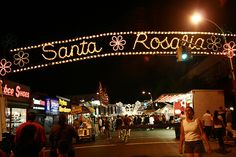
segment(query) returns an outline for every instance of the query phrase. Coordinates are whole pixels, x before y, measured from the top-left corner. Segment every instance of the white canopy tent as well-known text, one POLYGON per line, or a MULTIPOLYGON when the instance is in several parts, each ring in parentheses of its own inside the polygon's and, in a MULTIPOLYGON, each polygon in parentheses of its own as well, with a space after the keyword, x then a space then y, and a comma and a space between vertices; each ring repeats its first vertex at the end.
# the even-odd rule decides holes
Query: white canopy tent
POLYGON ((167 120, 169 120, 170 116, 174 116, 174 110, 173 105, 166 103, 165 102, 166 105, 160 109, 156 110, 155 113, 160 114, 164 114, 167 120))

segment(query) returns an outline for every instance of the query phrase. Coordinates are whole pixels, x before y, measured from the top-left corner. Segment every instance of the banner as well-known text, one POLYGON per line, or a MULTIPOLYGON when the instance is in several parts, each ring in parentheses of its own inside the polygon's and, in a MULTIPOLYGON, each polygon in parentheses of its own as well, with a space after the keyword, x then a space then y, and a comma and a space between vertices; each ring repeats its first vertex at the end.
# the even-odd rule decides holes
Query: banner
POLYGON ((176 56, 176 51, 181 45, 186 47, 190 50, 192 55, 222 55, 231 59, 235 54, 235 49, 236 45, 235 40, 236 34, 227 34, 208 32, 191 32, 169 31, 146 31, 136 32, 130 31, 128 32, 114 32, 78 37, 71 39, 56 41, 30 45, 9 50, 8 56, 0 57, 0 75, 4 76, 9 73, 13 73, 62 64, 85 60, 96 59, 96 58, 116 56, 135 55, 161 55, 176 56))

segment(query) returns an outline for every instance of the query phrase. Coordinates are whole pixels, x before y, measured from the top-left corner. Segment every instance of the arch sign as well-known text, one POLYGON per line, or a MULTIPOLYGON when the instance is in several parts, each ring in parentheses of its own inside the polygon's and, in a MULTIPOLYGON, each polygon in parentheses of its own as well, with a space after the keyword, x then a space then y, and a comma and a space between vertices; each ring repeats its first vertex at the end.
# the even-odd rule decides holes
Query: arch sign
POLYGON ((191 51, 192 55, 222 55, 231 58, 235 55, 236 47, 235 40, 236 34, 227 34, 207 32, 174 32, 176 31, 168 32, 157 32, 153 31, 143 32, 131 32, 118 32, 106 33, 95 35, 80 37, 72 39, 58 41, 54 41, 25 47, 11 49, 9 53, 10 54, 8 58, 0 58, 0 75, 4 76, 10 73, 14 73, 61 64, 84 60, 110 56, 139 55, 176 55, 176 49, 183 45, 188 47, 191 51))

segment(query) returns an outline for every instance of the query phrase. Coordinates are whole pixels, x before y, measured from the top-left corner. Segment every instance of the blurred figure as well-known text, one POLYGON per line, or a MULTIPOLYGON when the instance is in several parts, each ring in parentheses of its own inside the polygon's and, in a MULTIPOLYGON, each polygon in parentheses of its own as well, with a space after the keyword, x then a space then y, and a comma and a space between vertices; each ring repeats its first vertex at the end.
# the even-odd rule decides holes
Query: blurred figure
POLYGON ((180 135, 180 139, 179 152, 181 155, 183 152, 183 145, 185 146, 184 151, 185 155, 188 157, 200 157, 203 152, 204 154, 204 148, 203 139, 205 142, 205 144, 207 148, 207 152, 211 152, 211 148, 209 144, 208 140, 203 130, 203 128, 201 122, 198 118, 194 118, 194 111, 192 107, 186 107, 185 111, 186 115, 186 117, 183 121, 182 119, 181 126, 180 131, 181 131, 180 135))
POLYGON ((137 118, 137 124, 139 127, 142 123, 142 119, 139 115, 137 118))
POLYGON ((115 130, 117 131, 117 135, 120 140, 120 135, 122 127, 122 124, 123 122, 120 116, 118 114, 115 122, 115 130))
POLYGON ((104 135, 104 121, 102 117, 99 117, 98 120, 99 132, 100 136, 104 135))
POLYGON ((129 138, 131 130, 130 127, 131 122, 131 118, 126 114, 123 120, 124 126, 125 131, 126 129, 126 134, 129 138))
POLYGON ((149 117, 150 127, 152 129, 154 129, 154 115, 152 115, 149 117))
POLYGON ((107 116, 105 119, 105 123, 104 121, 105 125, 105 129, 104 132, 107 139, 110 139, 111 137, 110 130, 111 124, 109 119, 108 118, 107 116))
POLYGON ((50 153, 51 157, 58 157, 59 154, 62 155, 70 157, 74 157, 75 155, 73 148, 73 138, 77 139, 78 137, 78 135, 75 129, 71 126, 66 123, 67 121, 66 115, 64 114, 60 114, 58 124, 55 124, 52 128, 49 137, 51 148, 50 153))
POLYGON ((40 153, 42 149, 45 145, 46 141, 46 136, 44 128, 39 124, 35 122, 36 117, 35 113, 28 113, 27 121, 28 119, 28 121, 22 124, 16 129, 15 142, 15 147, 13 151, 15 157, 39 157, 40 153))
POLYGON ((212 134, 213 120, 213 119, 212 115, 211 115, 209 110, 207 110, 205 114, 204 114, 202 118, 204 130, 208 139, 209 141, 212 134))
POLYGON ((231 110, 228 108, 226 108, 226 136, 230 138, 233 138, 233 130, 232 125, 233 119, 231 110))
POLYGON ((58 144, 57 152, 58 156, 56 157, 68 157, 68 153, 67 150, 71 148, 68 147, 70 147, 68 141, 67 143, 64 139, 64 141, 60 141, 58 144))
POLYGON ((218 140, 219 148, 219 153, 223 153, 222 154, 228 153, 228 151, 226 149, 224 141, 225 130, 225 126, 222 118, 223 117, 219 116, 219 114, 217 110, 215 112, 214 110, 213 124, 215 135, 218 140))
POLYGON ((222 118, 222 120, 224 124, 225 127, 226 125, 226 110, 221 106, 220 106, 218 111, 218 115, 221 120, 222 118))

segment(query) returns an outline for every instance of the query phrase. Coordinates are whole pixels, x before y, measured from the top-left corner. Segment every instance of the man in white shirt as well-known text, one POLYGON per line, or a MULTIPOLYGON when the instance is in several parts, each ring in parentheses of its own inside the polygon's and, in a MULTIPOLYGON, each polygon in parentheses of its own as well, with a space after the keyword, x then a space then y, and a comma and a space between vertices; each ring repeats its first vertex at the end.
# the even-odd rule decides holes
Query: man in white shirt
POLYGON ((213 120, 213 119, 212 115, 211 115, 209 110, 208 109, 204 115, 203 115, 202 119, 203 123, 203 127, 205 132, 208 139, 209 140, 212 134, 213 120))

